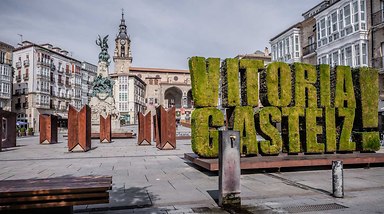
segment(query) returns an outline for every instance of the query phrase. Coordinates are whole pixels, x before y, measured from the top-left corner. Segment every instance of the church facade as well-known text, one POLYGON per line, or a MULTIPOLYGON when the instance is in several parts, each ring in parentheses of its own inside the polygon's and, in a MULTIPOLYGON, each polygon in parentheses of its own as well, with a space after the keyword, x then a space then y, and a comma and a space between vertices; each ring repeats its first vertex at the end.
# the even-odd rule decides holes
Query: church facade
POLYGON ((176 107, 176 118, 182 120, 189 120, 193 108, 193 104, 189 70, 185 70, 157 68, 132 67, 132 55, 130 47, 131 41, 127 33, 127 27, 125 23, 124 15, 123 13, 119 27, 119 31, 115 40, 115 49, 113 58, 114 64, 114 71, 109 75, 115 81, 114 90, 114 96, 116 103, 116 108, 120 111, 121 125, 137 124, 137 116, 139 112, 145 113, 150 111, 154 113, 157 106, 161 105, 166 108, 176 107))

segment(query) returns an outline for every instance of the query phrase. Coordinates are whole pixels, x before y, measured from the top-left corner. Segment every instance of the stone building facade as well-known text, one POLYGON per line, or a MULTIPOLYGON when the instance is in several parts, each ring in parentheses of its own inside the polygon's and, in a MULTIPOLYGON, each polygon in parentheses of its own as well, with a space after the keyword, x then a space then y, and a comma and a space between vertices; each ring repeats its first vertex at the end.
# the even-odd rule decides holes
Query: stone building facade
POLYGON ((3 110, 11 111, 11 107, 12 85, 12 79, 13 73, 12 60, 12 56, 14 47, 8 44, 1 42, 0 43, 0 108, 5 109, 3 110))
POLYGON ((115 40, 115 49, 113 58, 115 66, 113 71, 110 75, 115 82, 114 89, 114 94, 116 102, 116 108, 120 111, 121 124, 137 124, 137 112, 146 112, 150 111, 155 112, 155 107, 162 105, 166 108, 176 106, 176 118, 189 120, 193 106, 192 95, 189 71, 172 69, 156 68, 132 67, 132 55, 130 47, 130 39, 127 33, 127 27, 124 18, 124 13, 122 16, 119 27, 119 31, 115 40))
POLYGON ((189 70, 164 69, 158 68, 153 68, 131 67, 130 70, 131 74, 137 76, 145 82, 147 86, 145 100, 145 104, 147 111, 152 111, 154 114, 155 107, 161 105, 166 108, 175 107, 176 109, 176 118, 183 120, 189 120, 193 109, 193 102, 191 86, 191 82, 189 70))
POLYGON ((54 47, 50 44, 39 45, 25 40, 21 45, 14 50, 13 57, 13 66, 15 69, 15 74, 13 80, 13 98, 12 111, 17 113, 17 120, 28 124, 27 126, 32 128, 38 132, 40 114, 54 114, 59 116, 59 126, 66 127, 68 117, 67 112, 69 104, 79 109, 85 104, 86 99, 82 99, 83 88, 89 88, 92 82, 83 82, 81 73, 82 62, 70 56, 68 52, 58 47, 54 47), (82 84, 87 85, 83 87, 82 84))
POLYGON ((125 23, 124 14, 122 13, 121 21, 119 27, 119 31, 116 37, 115 42, 115 49, 113 57, 114 65, 114 71, 109 76, 115 81, 114 88, 114 96, 116 107, 120 114, 120 119, 121 125, 137 124, 138 120, 137 116, 139 112, 145 112, 145 96, 146 86, 145 82, 136 76, 130 74, 131 65, 133 60, 130 48, 130 39, 127 33, 127 27, 125 23))

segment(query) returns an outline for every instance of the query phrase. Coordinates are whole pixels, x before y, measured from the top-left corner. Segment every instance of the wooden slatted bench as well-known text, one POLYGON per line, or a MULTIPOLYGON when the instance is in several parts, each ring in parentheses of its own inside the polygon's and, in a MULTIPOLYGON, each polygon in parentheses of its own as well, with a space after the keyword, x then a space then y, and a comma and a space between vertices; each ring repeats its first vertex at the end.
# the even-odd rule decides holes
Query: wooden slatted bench
POLYGON ((73 213, 73 205, 83 205, 105 203, 109 203, 109 191, 112 185, 112 177, 108 176, 84 176, 82 177, 67 177, 40 179, 14 180, 8 180, 0 181, 0 213, 52 213, 56 214, 63 213, 73 213))

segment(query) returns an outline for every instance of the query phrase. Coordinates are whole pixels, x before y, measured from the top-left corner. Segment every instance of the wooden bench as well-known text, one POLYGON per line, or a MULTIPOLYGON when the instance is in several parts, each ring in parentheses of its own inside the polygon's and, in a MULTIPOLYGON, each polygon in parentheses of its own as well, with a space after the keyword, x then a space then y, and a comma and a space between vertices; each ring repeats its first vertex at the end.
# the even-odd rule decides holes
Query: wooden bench
POLYGON ((65 177, 57 178, 37 179, 15 180, 8 180, 0 181, 0 213, 53 213, 57 214, 62 213, 73 213, 73 205, 83 205, 105 203, 109 203, 109 191, 112 185, 112 177, 108 176, 85 176, 83 177, 65 177))

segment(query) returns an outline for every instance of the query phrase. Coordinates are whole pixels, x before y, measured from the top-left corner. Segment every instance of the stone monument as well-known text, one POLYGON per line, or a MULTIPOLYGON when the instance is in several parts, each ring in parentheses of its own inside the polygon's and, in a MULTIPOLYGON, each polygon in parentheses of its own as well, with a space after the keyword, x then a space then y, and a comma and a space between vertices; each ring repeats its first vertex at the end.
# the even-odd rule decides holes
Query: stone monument
POLYGON ((108 53, 108 35, 101 39, 100 34, 96 40, 96 44, 101 48, 101 52, 99 54, 99 59, 97 71, 97 75, 93 83, 93 91, 91 96, 90 106, 92 110, 91 118, 92 124, 92 133, 99 133, 100 129, 100 115, 106 118, 109 114, 111 117, 112 132, 123 132, 120 129, 120 112, 116 109, 115 100, 113 94, 113 88, 114 82, 109 76, 109 61, 110 57, 108 53))

